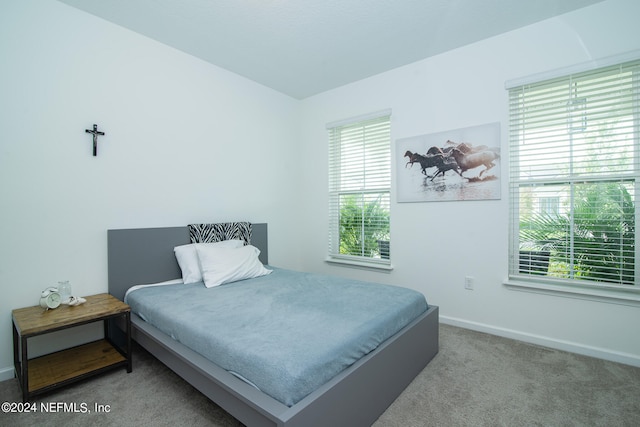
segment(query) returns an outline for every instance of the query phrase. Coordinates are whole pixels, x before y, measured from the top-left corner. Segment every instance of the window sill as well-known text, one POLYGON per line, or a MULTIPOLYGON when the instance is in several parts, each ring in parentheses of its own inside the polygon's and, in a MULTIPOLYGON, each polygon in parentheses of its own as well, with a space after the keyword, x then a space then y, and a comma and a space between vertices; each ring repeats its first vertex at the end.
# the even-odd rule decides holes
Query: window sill
POLYGON ((374 261, 370 262, 356 260, 337 258, 333 258, 329 257, 325 259, 325 262, 332 264, 342 265, 342 266, 359 268, 375 270, 389 272, 393 270, 393 266, 389 263, 383 263, 374 261))
POLYGON ((640 293, 632 290, 614 290, 591 287, 587 286, 567 285, 558 285, 529 281, 513 279, 507 279, 502 283, 511 290, 538 293, 556 296, 594 301, 640 307, 640 293))

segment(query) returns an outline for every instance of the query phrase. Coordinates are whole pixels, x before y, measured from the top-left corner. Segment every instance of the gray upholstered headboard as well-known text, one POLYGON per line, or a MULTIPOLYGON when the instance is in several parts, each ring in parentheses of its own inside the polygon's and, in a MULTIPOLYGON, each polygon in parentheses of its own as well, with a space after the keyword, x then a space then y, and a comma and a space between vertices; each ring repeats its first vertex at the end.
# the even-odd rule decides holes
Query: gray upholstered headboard
MULTIPOLYGON (((181 277, 181 272, 172 249, 176 246, 190 243, 189 230, 187 226, 179 227, 108 230, 108 281, 109 293, 117 298, 122 300, 127 289, 134 285, 160 282, 181 277)), ((263 264, 268 264, 268 240, 266 223, 252 224, 252 231, 251 244, 261 250, 259 258, 263 264)))

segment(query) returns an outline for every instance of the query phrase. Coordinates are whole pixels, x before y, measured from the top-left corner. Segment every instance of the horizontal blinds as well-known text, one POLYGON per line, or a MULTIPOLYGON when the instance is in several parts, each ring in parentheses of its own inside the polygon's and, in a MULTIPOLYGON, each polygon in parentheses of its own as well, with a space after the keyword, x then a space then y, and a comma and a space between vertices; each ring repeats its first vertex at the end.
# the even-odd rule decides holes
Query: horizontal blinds
POLYGON ((390 185, 390 174, 389 117, 384 117, 365 122, 361 124, 356 124, 330 129, 330 141, 331 147, 330 154, 331 176, 330 187, 333 191, 354 191, 388 189, 390 185))
POLYGON ((634 173, 634 152, 637 105, 637 81, 638 63, 636 62, 533 85, 512 89, 510 93, 510 139, 515 145, 510 148, 518 150, 520 158, 516 180, 536 180, 563 179, 567 177, 604 177, 614 174, 634 173))
POLYGON ((639 83, 640 60, 512 88, 509 93, 510 111, 510 184, 512 247, 511 275, 541 274, 531 267, 531 251, 548 253, 551 258, 550 269, 539 280, 556 278, 604 283, 635 284, 635 183, 638 176, 639 83))
POLYGON ((390 115, 366 119, 353 123, 345 123, 329 128, 329 164, 330 228, 329 255, 334 256, 352 256, 370 258, 381 257, 377 240, 388 239, 391 171, 390 164, 390 115))

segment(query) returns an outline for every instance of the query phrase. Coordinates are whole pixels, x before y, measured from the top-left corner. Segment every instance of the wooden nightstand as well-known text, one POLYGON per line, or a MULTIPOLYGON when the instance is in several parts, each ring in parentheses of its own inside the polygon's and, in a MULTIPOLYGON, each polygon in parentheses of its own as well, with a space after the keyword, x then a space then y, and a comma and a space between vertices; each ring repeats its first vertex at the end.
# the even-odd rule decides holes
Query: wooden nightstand
POLYGON ((86 302, 77 306, 62 305, 54 310, 44 310, 37 306, 12 310, 14 358, 15 371, 22 389, 23 400, 27 401, 34 396, 111 369, 126 367, 127 372, 132 372, 130 306, 108 294, 100 294, 86 297, 86 302), (104 321, 104 339, 28 360, 27 348, 28 338, 99 321, 104 321), (124 321, 126 334, 124 349, 111 342, 109 320, 121 317, 124 321))

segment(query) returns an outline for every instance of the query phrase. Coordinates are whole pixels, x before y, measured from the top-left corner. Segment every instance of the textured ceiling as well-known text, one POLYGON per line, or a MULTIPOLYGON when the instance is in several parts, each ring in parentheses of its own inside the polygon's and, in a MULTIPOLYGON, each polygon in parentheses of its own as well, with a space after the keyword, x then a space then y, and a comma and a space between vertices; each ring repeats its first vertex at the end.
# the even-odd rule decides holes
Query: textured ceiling
POLYGON ((601 0, 255 0, 58 0, 65 3, 173 47, 298 99, 303 98, 502 33, 596 3, 601 0))

